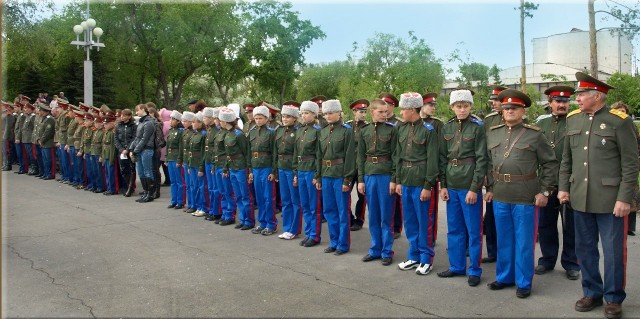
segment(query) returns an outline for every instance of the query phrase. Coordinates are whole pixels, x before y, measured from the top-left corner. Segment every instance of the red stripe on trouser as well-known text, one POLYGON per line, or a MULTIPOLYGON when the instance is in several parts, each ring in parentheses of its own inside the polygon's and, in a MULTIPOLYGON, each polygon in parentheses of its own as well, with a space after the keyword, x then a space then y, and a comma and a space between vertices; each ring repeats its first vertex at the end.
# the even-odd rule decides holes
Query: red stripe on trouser
POLYGON ((273 209, 272 210, 272 223, 275 224, 274 229, 275 232, 278 228, 277 219, 275 215, 277 203, 276 202, 276 182, 271 182, 272 186, 273 201, 272 202, 273 209))
MULTIPOLYGON (((479 256, 478 265, 482 264, 481 263, 483 252, 483 241, 484 243, 483 236, 483 223, 484 217, 483 219, 484 211, 484 205, 481 204, 480 213, 480 252, 479 256)), ((477 199, 482 201, 482 198, 479 199, 477 199)), ((478 194, 481 195, 481 194, 482 193, 478 194)))
POLYGON ((26 147, 22 144, 21 143, 21 147, 23 155, 23 165, 25 169, 28 169, 29 165, 27 151, 26 152, 26 147))
POLYGON ((316 193, 317 198, 316 205, 316 236, 315 241, 319 241, 320 240, 321 232, 322 226, 321 228, 322 218, 322 202, 321 191, 316 189, 316 193))
MULTIPOLYGON (((427 213, 428 218, 427 241, 428 246, 431 247, 433 246, 433 242, 434 240, 433 236, 434 218, 433 220, 434 212, 430 209, 428 209, 428 215, 427 213)), ((430 256, 429 263, 429 264, 433 264, 433 260, 434 256, 430 256)), ((431 201, 429 206, 431 207, 431 202, 435 199, 431 198, 431 201)), ((435 249, 434 252, 435 254, 435 249)))
POLYGON ((83 186, 85 186, 85 188, 88 184, 86 164, 86 161, 82 156, 81 159, 83 166, 83 186))
POLYGON ((623 231, 624 229, 623 236, 623 248, 622 246, 623 252, 623 272, 622 289, 624 290, 626 287, 626 283, 627 261, 627 237, 629 227, 628 220, 629 216, 627 214, 624 218, 623 224, 624 222, 623 231))
POLYGON ((37 163, 37 154, 36 145, 34 144, 32 144, 31 151, 33 158, 37 163))
POLYGON ((180 204, 184 205, 186 204, 187 194, 187 189, 185 180, 184 171, 183 167, 178 167, 182 181, 183 187, 183 202, 180 204))
POLYGON ((102 188, 106 190, 104 191, 109 191, 105 188, 107 187, 106 178, 107 180, 106 171, 106 167, 104 164, 104 160, 102 163, 98 163, 98 164, 101 168, 102 174, 102 188))
MULTIPOLYGON (((535 251, 536 241, 538 231, 539 215, 538 217, 539 212, 539 208, 538 206, 534 206, 534 226, 533 237, 532 241, 533 245, 532 254, 533 254, 532 259, 533 262, 532 269, 535 269, 536 265, 535 251)), ((531 286, 533 286, 533 276, 535 276, 535 270, 532 274, 531 282, 531 286)))
MULTIPOLYGON (((346 214, 348 214, 347 218, 346 218, 348 223, 347 234, 348 247, 350 247, 351 243, 350 238, 351 218, 351 214, 349 213, 349 209, 347 209, 346 212, 346 214)), ((349 192, 348 194, 349 200, 349 204, 351 201, 351 192, 349 192)))
POLYGON ((438 226, 438 192, 438 187, 437 185, 432 189, 431 193, 431 197, 430 208, 433 212, 434 217, 433 219, 434 223, 433 228, 433 240, 435 241, 437 240, 438 226))
POLYGON ((51 156, 51 177, 54 178, 55 178, 56 169, 55 168, 55 148, 50 148, 51 156))
MULTIPOLYGON (((250 221, 256 222, 255 221, 254 210, 252 193, 251 193, 250 189, 251 185, 250 185, 247 180, 247 189, 249 200, 249 209, 250 207, 249 217, 250 221)), ((250 172, 251 171, 247 168, 245 168, 245 173, 248 175, 250 172)))

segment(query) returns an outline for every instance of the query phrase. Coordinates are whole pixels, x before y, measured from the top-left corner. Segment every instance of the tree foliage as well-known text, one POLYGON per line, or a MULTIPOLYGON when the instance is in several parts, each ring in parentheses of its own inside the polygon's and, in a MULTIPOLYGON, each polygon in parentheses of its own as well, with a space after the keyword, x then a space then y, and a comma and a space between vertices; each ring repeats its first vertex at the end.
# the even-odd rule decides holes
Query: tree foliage
POLYGON ((608 92, 607 103, 610 105, 617 101, 621 101, 629 105, 631 113, 636 114, 640 113, 640 92, 638 89, 640 86, 640 75, 632 76, 627 74, 615 73, 607 80, 607 83, 616 88, 608 92))

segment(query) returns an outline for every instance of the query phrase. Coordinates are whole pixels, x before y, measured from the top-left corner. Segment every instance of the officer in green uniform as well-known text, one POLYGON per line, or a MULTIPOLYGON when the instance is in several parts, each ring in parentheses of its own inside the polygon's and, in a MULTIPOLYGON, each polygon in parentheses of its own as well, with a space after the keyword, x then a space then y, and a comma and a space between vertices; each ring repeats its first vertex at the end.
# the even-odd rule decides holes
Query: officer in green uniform
MULTIPOLYGON (((45 178, 44 174, 44 164, 40 145, 38 141, 40 133, 44 119, 41 115, 40 106, 45 104, 37 102, 37 109, 35 113, 35 116, 32 135, 32 141, 35 155, 34 157, 37 169, 36 168, 37 173, 35 176, 41 179, 45 178)), ((54 123, 55 125, 55 118, 54 123)))
POLYGON ((516 297, 525 298, 531 294, 532 282, 534 271, 534 261, 537 213, 537 208, 546 206, 549 195, 557 181, 558 162, 553 149, 538 127, 523 123, 525 108, 531 106, 531 99, 525 94, 515 89, 506 89, 497 96, 502 103, 504 124, 493 126, 487 134, 487 145, 489 153, 487 192, 484 199, 488 202, 493 202, 496 225, 498 249, 496 271, 496 280, 488 285, 491 290, 498 290, 511 286, 517 285, 516 297))
POLYGON ((116 151, 114 142, 115 134, 115 112, 110 111, 105 113, 104 119, 103 121, 104 129, 102 144, 102 151, 100 157, 100 162, 104 165, 105 174, 106 188, 103 194, 107 196, 116 195, 116 170, 115 166, 116 156, 116 151))
POLYGON ((247 117, 247 122, 243 124, 243 128, 242 130, 246 136, 247 134, 248 136, 248 132, 255 127, 255 121, 253 117, 253 113, 252 112, 256 105, 248 103, 250 104, 247 104, 243 105, 244 110, 247 117))
POLYGON ((329 246, 323 251, 327 253, 333 253, 338 256, 350 251, 350 218, 348 210, 350 192, 355 174, 355 152, 353 140, 353 131, 349 125, 342 123, 341 118, 342 107, 338 100, 328 100, 323 103, 322 109, 326 119, 329 124, 321 130, 319 142, 318 157, 321 163, 320 174, 321 179, 316 181, 316 187, 322 191, 323 213, 327 221, 330 239, 329 246))
POLYGON ((35 124, 36 116, 33 112, 35 107, 30 103, 26 102, 24 106, 25 119, 20 127, 19 139, 17 138, 24 146, 28 161, 28 175, 34 176, 39 176, 39 171, 37 163, 36 147, 33 144, 33 135, 35 124))
POLYGON ((14 134, 15 140, 14 142, 18 160, 19 164, 19 170, 13 173, 18 174, 23 174, 27 173, 28 168, 29 164, 29 156, 26 149, 25 144, 22 143, 22 128, 26 120, 27 116, 26 112, 24 110, 26 103, 24 104, 20 101, 16 101, 15 105, 20 108, 19 115, 17 116, 14 128, 14 134))
POLYGON ((382 259, 382 265, 387 266, 392 263, 393 253, 393 228, 392 224, 395 187, 395 176, 396 170, 393 155, 398 142, 397 135, 397 128, 392 123, 386 122, 388 111, 388 104, 380 99, 374 99, 370 105, 371 115, 374 122, 362 127, 359 139, 356 162, 358 170, 358 193, 367 197, 369 216, 369 229, 371 237, 371 245, 367 253, 361 261, 367 262, 378 259, 382 259))
POLYGON ((42 119, 41 127, 38 133, 37 141, 41 149, 41 154, 43 161, 43 170, 42 175, 44 180, 50 180, 55 178, 55 148, 54 137, 56 133, 55 128, 55 120, 51 113, 51 108, 45 104, 39 103, 39 114, 42 119))
POLYGON ((317 121, 321 128, 325 127, 328 123, 324 117, 322 111, 322 103, 328 100, 327 96, 322 95, 318 95, 308 99, 311 101, 317 104, 319 109, 318 112, 318 116, 317 121))
POLYGON ((187 196, 185 206, 183 210, 188 213, 194 213, 197 209, 188 207, 187 205, 192 205, 194 201, 192 194, 190 184, 188 181, 188 173, 189 169, 187 161, 188 150, 187 149, 191 138, 193 134, 192 124, 195 117, 195 113, 186 111, 182 115, 182 124, 184 128, 181 138, 180 148, 176 162, 176 166, 183 169, 182 175, 184 176, 185 180, 185 191, 187 196))
MULTIPOLYGON (((369 124, 365 119, 366 113, 369 105, 369 101, 365 99, 360 99, 350 103, 350 108, 354 116, 354 120, 347 121, 345 123, 352 127, 354 134, 354 146, 357 153, 358 150, 358 143, 360 139, 360 132, 363 127, 369 124)), ((366 203, 366 199, 364 194, 357 192, 358 199, 356 203, 355 212, 352 212, 350 204, 349 208, 351 219, 351 224, 350 231, 357 231, 361 229, 365 219, 366 203)), ((359 178, 357 170, 352 187, 356 185, 359 178)))
POLYGON ((398 138, 399 142, 394 155, 396 162, 396 193, 401 196, 404 221, 409 248, 407 255, 407 260, 398 265, 401 270, 409 270, 417 267, 416 271, 417 275, 427 275, 432 270, 435 253, 433 242, 434 213, 430 210, 430 200, 439 200, 435 198, 431 199, 432 189, 437 184, 439 155, 438 136, 434 127, 422 120, 419 113, 422 106, 422 97, 420 93, 411 92, 402 94, 399 105, 404 122, 398 128, 398 138))
POLYGON ((63 183, 75 186, 76 182, 76 173, 75 146, 74 147, 75 139, 74 134, 78 128, 78 122, 76 119, 76 113, 80 109, 73 105, 69 105, 69 112, 66 114, 69 119, 69 123, 67 127, 66 138, 66 144, 63 151, 65 152, 67 157, 69 160, 69 181, 63 183))
MULTIPOLYGON (((388 107, 388 113, 387 122, 393 124, 398 127, 403 124, 403 120, 395 116, 394 110, 396 106, 398 106, 399 101, 392 93, 383 92, 377 97, 387 103, 388 107)), ((394 232, 394 239, 400 238, 402 230, 403 224, 403 219, 402 202, 400 197, 398 194, 394 194, 393 222, 394 232)))
POLYGON ((446 207, 448 231, 447 236, 449 261, 450 265, 448 270, 437 274, 443 278, 468 275, 468 285, 473 286, 478 286, 482 272, 480 265, 482 252, 482 197, 482 186, 487 170, 487 157, 485 131, 481 121, 472 116, 473 98, 469 90, 456 90, 451 92, 450 99, 450 104, 456 116, 448 121, 442 129, 440 136, 440 183, 442 188, 440 192, 440 198, 446 202, 446 207), (467 271, 466 252, 468 247, 470 264, 467 271))
MULTIPOLYGON (((487 257, 482 258, 482 263, 491 263, 496 261, 497 255, 496 230, 493 206, 491 202, 486 202, 483 224, 486 243, 487 257)), ((489 102, 493 111, 485 116, 484 121, 484 127, 487 132, 490 128, 504 123, 502 116, 502 107, 500 102, 498 99, 498 94, 508 88, 498 85, 492 85, 492 90, 489 98, 489 102)))
POLYGON ((93 172, 93 168, 91 160, 91 143, 95 129, 93 122, 94 118, 91 113, 87 112, 84 117, 84 129, 82 133, 81 141, 81 145, 79 151, 84 160, 86 169, 85 176, 87 180, 87 187, 83 189, 91 191, 96 187, 93 172))
POLYGON ((206 209, 205 186, 205 169, 204 156, 206 136, 206 131, 204 123, 204 116, 201 110, 196 115, 192 124, 193 129, 193 133, 187 145, 185 145, 185 155, 184 162, 189 168, 187 177, 187 182, 189 183, 193 201, 189 203, 190 209, 195 209, 192 215, 197 217, 201 217, 207 215, 206 209))
POLYGON ((570 202, 574 212, 576 254, 578 258, 582 274, 583 297, 575 303, 575 310, 582 312, 589 311, 602 304, 603 297, 607 304, 604 311, 606 318, 619 318, 623 315, 621 305, 625 298, 626 264, 626 225, 634 190, 637 186, 638 170, 638 150, 634 125, 630 117, 622 111, 610 109, 606 104, 607 93, 612 87, 582 72, 576 72, 578 83, 576 91, 579 109, 568 114, 565 142, 559 176, 559 190, 558 197, 561 203, 570 202), (601 239, 604 264, 604 284, 599 270, 600 256, 598 246, 601 239))
POLYGON ((2 171, 9 171, 12 169, 13 159, 15 157, 14 150, 15 135, 14 131, 14 127, 16 118, 13 114, 13 104, 3 101, 2 102, 3 107, 2 118, 3 140, 3 155, 2 153, 3 162, 2 171))
POLYGON ((104 193, 106 185, 104 176, 103 171, 103 163, 99 160, 102 153, 102 144, 104 133, 103 127, 104 123, 104 119, 100 116, 96 116, 94 120, 94 126, 95 130, 91 140, 91 158, 93 171, 94 183, 95 186, 93 190, 94 193, 104 193))
MULTIPOLYGON (((547 205, 541 208, 538 228, 540 249, 542 254, 535 269, 536 274, 541 275, 555 268, 559 250, 558 216, 562 218, 562 239, 563 247, 561 257, 561 264, 564 269, 568 278, 572 280, 578 280, 580 270, 575 251, 575 238, 573 212, 569 204, 561 205, 557 198, 557 185, 550 195, 547 205)), ((566 119, 569 108, 569 100, 575 89, 568 86, 552 86, 543 92, 548 96, 548 101, 552 116, 541 119, 537 124, 553 148, 558 162, 562 160, 564 141, 566 134, 566 119)))
POLYGON ((171 187, 171 196, 170 205, 166 208, 173 209, 180 209, 184 208, 185 200, 185 179, 182 168, 177 166, 177 161, 181 150, 182 136, 184 129, 181 122, 182 118, 182 114, 176 110, 173 110, 170 116, 171 120, 171 127, 167 135, 166 142, 166 151, 165 160, 170 175, 171 187))
POLYGON ((69 108, 70 107, 67 100, 57 99, 58 110, 58 114, 56 118, 56 123, 57 145, 56 143, 58 157, 60 162, 60 167, 62 175, 58 181, 62 183, 68 182, 70 179, 70 163, 68 154, 65 149, 67 145, 69 124, 72 122, 72 118, 68 114, 70 113, 69 108))
POLYGON ((423 105, 421 109, 420 114, 424 122, 431 124, 435 128, 436 132, 440 133, 442 128, 444 124, 442 120, 438 118, 433 116, 435 114, 436 106, 437 93, 430 92, 422 95, 423 101, 423 105))

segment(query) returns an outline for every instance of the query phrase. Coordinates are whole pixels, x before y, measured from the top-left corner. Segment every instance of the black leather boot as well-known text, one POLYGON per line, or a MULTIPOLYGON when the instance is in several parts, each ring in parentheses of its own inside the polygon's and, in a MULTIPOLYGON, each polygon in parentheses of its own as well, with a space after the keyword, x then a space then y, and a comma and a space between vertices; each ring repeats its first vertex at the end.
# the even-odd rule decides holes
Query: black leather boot
POLYGON ((143 201, 148 195, 148 179, 146 178, 141 178, 141 182, 143 189, 143 193, 140 197, 140 198, 135 201, 137 202, 143 202, 143 201))
POLYGON ((153 201, 154 199, 156 185, 154 179, 145 178, 147 186, 147 192, 143 198, 141 198, 139 202, 143 203, 153 201))

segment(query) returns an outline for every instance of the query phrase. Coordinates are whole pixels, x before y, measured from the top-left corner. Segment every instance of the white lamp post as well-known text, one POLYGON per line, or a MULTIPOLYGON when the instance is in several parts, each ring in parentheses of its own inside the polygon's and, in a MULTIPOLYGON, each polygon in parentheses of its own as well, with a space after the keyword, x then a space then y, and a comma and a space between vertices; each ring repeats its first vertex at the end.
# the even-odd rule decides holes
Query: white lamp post
POLYGON ((100 38, 103 34, 103 30, 96 26, 96 21, 89 17, 89 3, 87 0, 87 10, 86 14, 87 20, 80 23, 81 24, 73 26, 73 31, 76 35, 76 40, 71 42, 71 45, 75 45, 79 49, 82 45, 86 52, 86 59, 84 62, 84 103, 93 106, 93 73, 92 62, 90 59, 90 52, 94 46, 98 51, 106 46, 102 43, 100 43, 100 38), (83 34, 83 38, 81 42, 80 38, 80 34, 83 34), (94 34, 96 37, 96 42, 93 41, 94 34))

